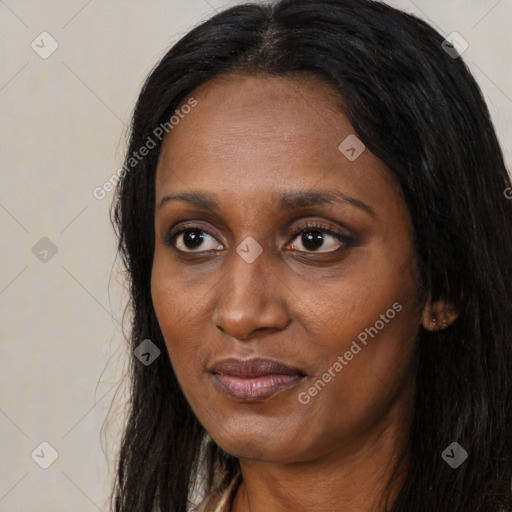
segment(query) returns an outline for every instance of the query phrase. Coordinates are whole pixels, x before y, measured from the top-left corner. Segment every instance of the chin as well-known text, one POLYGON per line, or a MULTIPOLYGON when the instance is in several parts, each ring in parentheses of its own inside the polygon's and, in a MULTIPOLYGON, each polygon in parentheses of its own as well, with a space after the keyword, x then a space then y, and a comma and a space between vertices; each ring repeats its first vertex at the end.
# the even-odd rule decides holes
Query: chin
POLYGON ((297 435, 281 428, 270 425, 266 429, 261 425, 255 425, 253 421, 252 428, 246 425, 231 425, 224 423, 221 431, 218 427, 208 431, 210 435, 216 443, 222 450, 235 457, 240 459, 266 461, 267 462, 293 462, 302 450, 301 446, 297 442, 297 435))

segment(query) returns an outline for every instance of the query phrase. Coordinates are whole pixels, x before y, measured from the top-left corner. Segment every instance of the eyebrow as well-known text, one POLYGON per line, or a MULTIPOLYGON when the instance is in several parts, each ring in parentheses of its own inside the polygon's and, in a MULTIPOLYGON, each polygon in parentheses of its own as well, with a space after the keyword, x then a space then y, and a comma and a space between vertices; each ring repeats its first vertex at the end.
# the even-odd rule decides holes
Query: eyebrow
MULTIPOLYGON (((365 211, 373 217, 376 216, 375 211, 365 203, 359 200, 346 195, 338 191, 326 190, 314 190, 310 191, 288 192, 278 196, 273 193, 272 198, 279 211, 290 210, 315 206, 320 206, 326 204, 347 203, 365 211)), ((220 205, 214 196, 208 193, 190 192, 164 196, 160 202, 159 209, 169 202, 178 201, 185 201, 203 210, 220 211, 220 205)))

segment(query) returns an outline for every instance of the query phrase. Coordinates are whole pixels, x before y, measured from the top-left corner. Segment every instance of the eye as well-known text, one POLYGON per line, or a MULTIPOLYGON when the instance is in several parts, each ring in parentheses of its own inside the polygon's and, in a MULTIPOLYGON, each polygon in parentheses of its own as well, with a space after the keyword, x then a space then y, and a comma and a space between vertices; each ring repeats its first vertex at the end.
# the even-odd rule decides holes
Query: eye
POLYGON ((197 227, 187 227, 167 237, 165 241, 168 245, 172 245, 182 252, 204 252, 218 250, 222 250, 223 246, 217 243, 214 237, 213 237, 204 230, 197 227), (204 241, 209 241, 210 243, 204 246, 204 241))
POLYGON ((341 248, 348 246, 354 241, 353 238, 344 233, 335 231, 320 224, 314 223, 310 223, 294 234, 293 240, 300 236, 299 245, 303 246, 305 250, 298 248, 299 252, 305 252, 324 253, 335 252, 341 248), (319 248, 326 249, 321 251, 318 250, 319 248))
MULTIPOLYGON (((300 252, 313 253, 326 253, 335 252, 341 249, 346 248, 354 242, 354 239, 345 233, 336 231, 329 228, 318 223, 313 223, 308 224, 298 231, 294 233, 292 240, 296 239, 300 236, 298 248, 291 244, 291 248, 300 252), (301 244, 303 249, 299 248, 301 244)), ((224 249, 223 245, 217 242, 215 238, 206 231, 198 226, 186 226, 174 233, 169 233, 164 239, 164 243, 174 247, 181 252, 188 253, 199 253, 213 251, 220 251, 224 249)))

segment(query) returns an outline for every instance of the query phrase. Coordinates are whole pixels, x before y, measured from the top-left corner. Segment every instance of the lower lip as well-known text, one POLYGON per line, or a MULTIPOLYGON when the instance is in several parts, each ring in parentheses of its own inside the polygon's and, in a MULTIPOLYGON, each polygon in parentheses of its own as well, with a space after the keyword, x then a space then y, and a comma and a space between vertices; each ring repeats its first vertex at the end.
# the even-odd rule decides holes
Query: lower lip
POLYGON ((277 374, 246 378, 228 375, 212 374, 213 380, 219 390, 236 400, 252 402, 266 399, 283 390, 291 388, 298 384, 304 378, 300 375, 289 375, 277 374))

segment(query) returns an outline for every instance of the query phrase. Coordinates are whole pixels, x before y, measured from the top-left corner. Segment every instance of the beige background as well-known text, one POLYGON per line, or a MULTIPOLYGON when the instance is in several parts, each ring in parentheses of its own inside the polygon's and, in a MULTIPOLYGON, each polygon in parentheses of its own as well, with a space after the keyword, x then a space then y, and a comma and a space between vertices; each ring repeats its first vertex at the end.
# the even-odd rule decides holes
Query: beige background
MULTIPOLYGON (((144 77, 172 43, 193 26, 227 3, 220 0, 71 1, 0 0, 1 63, 0 70, 1 145, 0 218, 2 249, 0 256, 0 370, 2 377, 0 396, 0 512, 62 511, 66 510, 105 511, 114 467, 109 468, 107 458, 116 452, 125 390, 121 378, 129 356, 119 327, 126 298, 115 260, 115 239, 107 216, 112 192, 100 201, 91 194, 120 167, 125 146, 126 126, 144 77), (44 60, 30 45, 45 30, 59 43, 56 51, 44 60), (40 253, 38 259, 31 248, 44 236, 58 248, 55 255, 40 253), (121 387, 102 446, 100 431, 119 383, 121 387), (51 451, 43 442, 47 441, 59 455, 47 470, 35 463, 50 459, 51 451)), ((457 30, 470 44, 463 56, 487 97, 509 167, 512 144, 512 74, 510 25, 512 20, 512 2, 505 0, 395 0, 387 2, 430 21, 445 36, 457 30)), ((45 38, 45 49, 50 48, 50 40, 45 38)))

